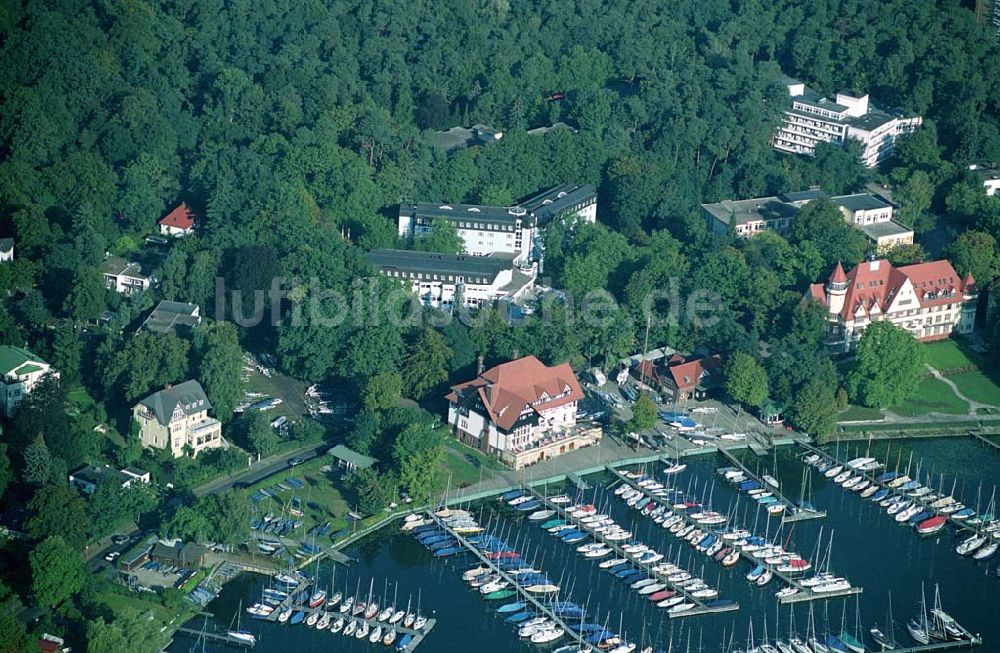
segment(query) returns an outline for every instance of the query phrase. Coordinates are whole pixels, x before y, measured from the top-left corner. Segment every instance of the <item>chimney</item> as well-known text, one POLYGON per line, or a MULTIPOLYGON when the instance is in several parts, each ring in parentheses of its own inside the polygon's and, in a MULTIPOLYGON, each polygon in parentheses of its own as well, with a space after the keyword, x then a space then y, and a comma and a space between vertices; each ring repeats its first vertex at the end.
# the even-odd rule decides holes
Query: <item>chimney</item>
POLYGON ((514 348, 512 351, 512 359, 515 360, 519 359, 521 357, 520 354, 519 348, 514 348))
POLYGON ((172 388, 172 384, 168 383, 164 385, 164 390, 169 390, 172 388))
POLYGON ((484 371, 484 358, 481 354, 477 356, 477 376, 481 375, 484 371))

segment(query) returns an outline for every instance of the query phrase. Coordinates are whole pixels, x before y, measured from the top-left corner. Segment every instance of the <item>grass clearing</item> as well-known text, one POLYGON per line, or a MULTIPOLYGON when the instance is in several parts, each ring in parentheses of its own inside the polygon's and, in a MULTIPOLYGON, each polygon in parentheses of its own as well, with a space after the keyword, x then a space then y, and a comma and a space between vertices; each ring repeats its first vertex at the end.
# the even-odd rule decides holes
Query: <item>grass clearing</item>
POLYGON ((973 401, 1000 406, 1000 387, 981 371, 971 371, 947 377, 955 383, 961 393, 973 401))
POLYGON ((502 471, 506 469, 496 460, 478 451, 451 438, 446 438, 445 442, 446 450, 445 467, 452 476, 452 486, 460 488, 476 484, 483 478, 489 478, 492 471, 502 471))
POLYGON ((303 516, 299 518, 304 524, 289 536, 293 538, 304 538, 306 532, 315 525, 328 521, 332 524, 335 530, 345 527, 348 523, 346 517, 351 508, 345 496, 346 492, 333 470, 325 471, 330 464, 330 460, 324 456, 298 466, 290 468, 253 485, 247 490, 248 496, 260 489, 269 489, 290 478, 301 479, 305 484, 304 488, 279 491, 272 499, 266 499, 257 504, 260 514, 272 511, 277 514, 290 503, 293 497, 299 499, 303 516))
POLYGON ((967 354, 955 340, 947 339, 925 344, 924 349, 927 363, 944 373, 949 370, 965 368, 977 365, 979 362, 974 354, 967 354))
POLYGON ((881 420, 885 418, 879 408, 872 408, 853 404, 849 406, 837 416, 837 422, 881 420))
POLYGON ((923 415, 933 412, 952 414, 966 414, 968 410, 968 404, 956 396, 949 386, 936 378, 930 377, 923 380, 920 384, 916 393, 901 404, 891 409, 897 414, 908 417, 923 415))

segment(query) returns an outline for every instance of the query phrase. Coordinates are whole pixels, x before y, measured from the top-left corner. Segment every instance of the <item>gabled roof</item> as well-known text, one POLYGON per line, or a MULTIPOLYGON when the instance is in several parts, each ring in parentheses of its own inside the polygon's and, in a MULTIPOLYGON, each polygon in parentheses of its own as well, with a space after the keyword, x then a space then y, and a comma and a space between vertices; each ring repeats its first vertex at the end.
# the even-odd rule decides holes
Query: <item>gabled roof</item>
POLYGON ((184 202, 182 202, 159 221, 159 224, 179 229, 189 229, 193 228, 196 218, 195 214, 191 208, 184 202))
POLYGON ((211 409, 211 405, 200 383, 195 380, 190 380, 157 392, 138 402, 149 408, 154 414, 158 422, 164 426, 168 425, 175 410, 179 408, 187 415, 211 409))
POLYGON ((710 374, 721 367, 722 359, 720 353, 715 355, 697 359, 669 367, 668 371, 676 387, 680 389, 693 387, 698 385, 703 375, 707 372, 710 374))
POLYGON ((447 397, 452 402, 462 402, 478 397, 489 416, 501 429, 510 430, 525 411, 532 410, 536 413, 583 399, 584 394, 570 365, 566 363, 551 367, 546 366, 533 355, 492 367, 470 382, 454 386, 447 397))

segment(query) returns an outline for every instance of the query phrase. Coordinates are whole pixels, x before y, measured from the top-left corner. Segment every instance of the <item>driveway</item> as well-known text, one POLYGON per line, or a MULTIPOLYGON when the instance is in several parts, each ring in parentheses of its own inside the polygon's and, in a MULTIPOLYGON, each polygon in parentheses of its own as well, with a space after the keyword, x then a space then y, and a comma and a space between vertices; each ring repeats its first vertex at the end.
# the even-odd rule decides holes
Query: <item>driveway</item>
POLYGON ((250 468, 238 474, 214 479, 193 489, 193 493, 198 497, 230 491, 235 483, 245 483, 249 485, 256 483, 289 467, 289 460, 297 457, 307 461, 322 455, 329 449, 331 445, 324 443, 314 443, 266 458, 256 463, 250 468))

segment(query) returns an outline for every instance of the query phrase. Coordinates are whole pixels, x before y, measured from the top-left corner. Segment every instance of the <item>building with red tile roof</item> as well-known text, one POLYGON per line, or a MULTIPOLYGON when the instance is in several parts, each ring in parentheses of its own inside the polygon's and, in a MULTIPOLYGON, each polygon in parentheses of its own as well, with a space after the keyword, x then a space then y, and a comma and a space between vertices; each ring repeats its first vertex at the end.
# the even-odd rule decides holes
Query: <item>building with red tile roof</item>
POLYGON ((866 326, 875 320, 887 319, 910 332, 919 340, 928 341, 946 338, 953 333, 970 333, 974 328, 978 290, 974 279, 969 274, 964 278, 957 274, 949 261, 945 260, 895 267, 886 260, 873 260, 860 263, 846 274, 839 263, 825 284, 811 284, 805 297, 827 306, 830 328, 830 343, 838 351, 848 351, 854 346, 866 326))
POLYGON ((180 237, 186 236, 193 232, 196 219, 195 212, 184 202, 182 202, 159 221, 160 229, 160 234, 165 236, 180 237))
POLYGON ((496 455, 512 466, 518 468, 553 455, 552 444, 561 445, 554 453, 561 453, 581 446, 575 438, 581 433, 576 426, 577 403, 585 396, 569 363, 548 367, 533 356, 527 356, 480 372, 474 380, 453 386, 446 398, 449 402, 448 422, 456 436, 462 441, 482 451, 496 455))

